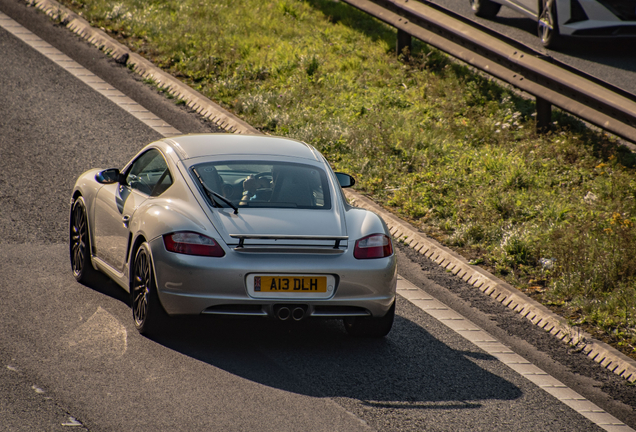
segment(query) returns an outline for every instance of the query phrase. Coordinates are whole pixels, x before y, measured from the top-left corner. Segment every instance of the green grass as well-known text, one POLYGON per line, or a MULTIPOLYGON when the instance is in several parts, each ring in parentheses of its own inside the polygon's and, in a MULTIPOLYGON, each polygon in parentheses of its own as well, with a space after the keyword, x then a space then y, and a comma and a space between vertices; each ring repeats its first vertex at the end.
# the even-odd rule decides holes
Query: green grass
POLYGON ((552 134, 537 136, 534 131, 534 105, 423 44, 415 43, 409 63, 395 59, 395 31, 345 4, 329 0, 218 0, 214 1, 64 0, 65 4, 197 90, 231 110, 265 133, 294 137, 318 147, 338 169, 354 174, 361 190, 434 237, 461 252, 590 331, 636 358, 636 223, 636 157, 604 134, 589 130, 576 120, 557 111, 552 134))

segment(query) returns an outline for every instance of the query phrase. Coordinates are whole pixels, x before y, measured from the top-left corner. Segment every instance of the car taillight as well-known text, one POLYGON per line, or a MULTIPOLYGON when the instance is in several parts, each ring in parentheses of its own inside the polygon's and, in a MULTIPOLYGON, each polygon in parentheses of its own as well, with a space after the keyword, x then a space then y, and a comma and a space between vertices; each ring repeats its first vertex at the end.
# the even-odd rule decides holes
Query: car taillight
POLYGON ((387 236, 383 234, 373 234, 357 240, 355 244, 354 255, 355 259, 365 259, 384 258, 393 254, 391 239, 387 236))
POLYGON ((226 254, 219 244, 213 239, 203 235, 193 232, 178 232, 174 233, 163 235, 164 245, 168 251, 182 254, 203 256, 216 257, 222 257, 226 254))

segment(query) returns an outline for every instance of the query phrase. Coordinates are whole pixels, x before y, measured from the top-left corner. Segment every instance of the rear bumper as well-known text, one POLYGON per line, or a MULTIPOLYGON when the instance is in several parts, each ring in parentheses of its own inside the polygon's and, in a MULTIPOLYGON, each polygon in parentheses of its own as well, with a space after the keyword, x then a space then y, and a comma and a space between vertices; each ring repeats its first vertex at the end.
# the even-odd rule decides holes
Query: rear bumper
POLYGON ((351 249, 337 255, 262 253, 240 253, 230 249, 224 258, 213 258, 183 255, 167 252, 160 238, 150 243, 159 297, 167 313, 171 315, 188 315, 211 314, 273 317, 278 307, 289 305, 305 308, 307 317, 371 316, 378 317, 385 315, 394 301, 397 281, 396 255, 382 259, 358 260, 354 258, 351 249), (334 275, 337 285, 329 298, 255 298, 249 295, 246 283, 248 276, 255 273, 264 274, 317 274, 334 275))

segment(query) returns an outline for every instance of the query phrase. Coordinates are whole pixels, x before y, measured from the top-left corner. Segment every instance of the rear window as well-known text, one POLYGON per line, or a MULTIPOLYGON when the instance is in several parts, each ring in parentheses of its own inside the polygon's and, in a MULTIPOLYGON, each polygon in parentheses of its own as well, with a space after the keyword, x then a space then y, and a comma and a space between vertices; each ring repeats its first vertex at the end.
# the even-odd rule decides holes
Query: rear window
POLYGON ((273 162, 244 162, 235 161, 227 162, 202 163, 192 167, 193 175, 203 184, 204 188, 215 192, 239 207, 284 208, 323 209, 331 209, 331 203, 326 173, 321 169, 313 166, 301 164, 273 162))

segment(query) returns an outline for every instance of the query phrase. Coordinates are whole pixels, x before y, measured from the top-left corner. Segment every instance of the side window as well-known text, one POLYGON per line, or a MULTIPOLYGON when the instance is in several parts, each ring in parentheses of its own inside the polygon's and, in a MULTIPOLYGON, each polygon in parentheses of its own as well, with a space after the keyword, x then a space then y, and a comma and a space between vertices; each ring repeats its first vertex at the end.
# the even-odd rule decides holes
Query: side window
POLYGON ((158 196, 171 186, 172 179, 166 163, 161 153, 155 149, 150 149, 135 160, 129 170, 126 179, 126 183, 132 188, 142 193, 153 196, 158 196))

